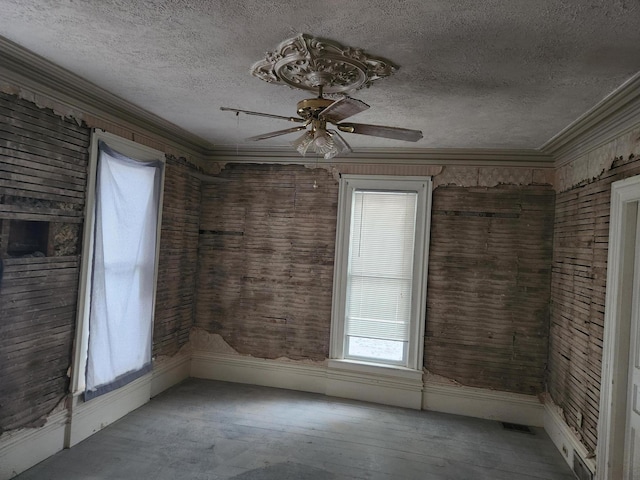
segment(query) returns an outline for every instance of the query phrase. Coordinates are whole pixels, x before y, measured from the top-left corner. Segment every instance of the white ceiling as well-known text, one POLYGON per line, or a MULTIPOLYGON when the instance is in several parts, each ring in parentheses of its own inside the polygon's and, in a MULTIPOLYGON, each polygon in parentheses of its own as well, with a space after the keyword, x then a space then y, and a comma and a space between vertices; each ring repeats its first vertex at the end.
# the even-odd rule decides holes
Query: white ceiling
MULTIPOLYGON (((295 102, 310 95, 306 92, 264 82, 250 75, 249 68, 282 41, 303 32, 361 49, 372 55, 387 59, 400 67, 397 73, 353 94, 372 108, 354 117, 352 121, 420 129, 425 137, 418 144, 345 134, 353 147, 467 148, 537 148, 640 70, 640 1, 634 0, 319 0, 313 2, 262 0, 0 0, 0 35, 40 55, 136 105, 170 121, 216 145, 243 145, 245 137, 290 127, 287 122, 220 112, 220 105, 288 116, 295 114, 295 102)), ((265 145, 286 145, 296 134, 265 141, 265 145)))

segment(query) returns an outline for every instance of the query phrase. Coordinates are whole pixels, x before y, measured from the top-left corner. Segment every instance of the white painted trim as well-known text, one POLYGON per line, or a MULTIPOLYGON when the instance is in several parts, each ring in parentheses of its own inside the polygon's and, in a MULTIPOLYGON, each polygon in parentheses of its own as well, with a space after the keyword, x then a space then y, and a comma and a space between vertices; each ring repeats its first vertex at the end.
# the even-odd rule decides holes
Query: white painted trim
POLYGON ((63 449, 65 445, 65 433, 68 417, 68 412, 66 409, 49 416, 45 425, 39 428, 27 428, 3 434, 0 438, 0 480, 7 480, 28 469, 63 449))
POLYGON ((78 286, 78 297, 76 315, 76 327, 73 351, 70 392, 79 392, 84 390, 85 384, 80 372, 84 372, 86 364, 88 339, 88 329, 87 324, 90 312, 89 292, 88 285, 92 275, 94 242, 95 214, 95 201, 97 166, 98 146, 98 137, 92 134, 91 138, 84 211, 84 221, 80 275, 78 286))
POLYGON ((158 362, 154 360, 152 374, 150 394, 152 398, 171 387, 190 377, 191 367, 191 353, 179 353, 171 357, 158 362))
POLYGON ((151 396, 152 373, 148 373, 142 377, 118 389, 83 403, 79 396, 74 397, 71 412, 70 426, 67 435, 66 447, 70 448, 134 410, 148 402, 151 396))
MULTIPOLYGON (((207 162, 300 164, 308 164, 310 159, 302 157, 293 149, 265 146, 254 148, 248 146, 224 145, 217 146, 111 93, 5 38, 0 37, 0 79, 10 85, 50 100, 64 107, 86 113, 130 131, 134 134, 150 135, 181 152, 192 155, 206 167, 207 162)), ((387 163, 427 165, 520 166, 542 168, 553 168, 554 159, 549 153, 531 149, 487 149, 361 148, 333 163, 387 163)), ((322 159, 318 163, 328 163, 322 159)))
POLYGON ((301 164, 306 165, 312 164, 325 165, 358 164, 431 165, 484 166, 554 168, 554 159, 551 155, 532 149, 467 149, 445 148, 440 149, 430 148, 359 148, 350 154, 329 160, 301 156, 293 149, 265 146, 257 147, 237 146, 219 146, 207 151, 207 160, 223 163, 301 164))
POLYGON ((91 138, 87 185, 85 201, 85 218, 83 236, 83 246, 76 316, 76 332, 73 355, 71 377, 71 392, 76 395, 83 391, 86 385, 84 375, 86 370, 89 336, 90 293, 90 282, 93 265, 95 218, 96 190, 97 169, 99 150, 99 141, 103 141, 111 148, 119 153, 141 162, 152 161, 158 161, 162 163, 158 204, 156 236, 156 252, 154 268, 154 278, 153 299, 151 316, 152 322, 155 317, 155 312, 162 218, 164 199, 164 184, 166 169, 166 155, 160 151, 99 129, 93 129, 91 138))
POLYGON ((67 447, 71 447, 147 402, 152 397, 189 377, 191 357, 189 353, 175 355, 154 366, 153 372, 119 389, 83 404, 76 396, 71 419, 69 410, 65 409, 49 416, 46 425, 40 428, 27 428, 6 433, 0 436, 0 480, 7 480, 28 469, 67 447))
POLYGON ((329 370, 337 370, 373 375, 379 375, 385 377, 395 377, 399 379, 405 379, 415 381, 422 380, 423 371, 390 365, 370 363, 366 363, 345 359, 329 359, 327 365, 329 370))
POLYGON ((160 161, 164 164, 166 160, 166 156, 164 152, 108 132, 98 129, 93 129, 92 136, 92 144, 96 142, 96 161, 98 151, 97 141, 102 140, 111 148, 119 153, 141 162, 156 161, 160 161))
POLYGON ((511 393, 461 386, 453 386, 427 383, 423 385, 422 372, 407 370, 403 376, 397 375, 395 369, 387 375, 378 371, 345 369, 341 362, 329 361, 327 365, 262 359, 245 356, 202 351, 194 351, 192 355, 191 377, 258 385, 317 393, 409 408, 430 410, 541 427, 543 423, 544 407, 536 396, 511 393))
POLYGON ((331 322, 330 359, 344 360, 347 355, 344 347, 345 341, 347 291, 348 287, 348 266, 353 194, 357 191, 369 189, 412 192, 417 193, 416 206, 414 255, 412 270, 413 274, 410 324, 408 335, 408 342, 403 367, 416 370, 422 368, 426 306, 428 261, 432 202, 432 180, 430 176, 408 176, 362 175, 345 174, 341 176, 338 203, 338 215, 336 233, 331 322))
POLYGON ((540 147, 539 152, 556 158, 556 168, 565 165, 575 159, 584 156, 589 152, 629 131, 640 124, 640 71, 609 95, 540 147))
POLYGON ((318 393, 324 393, 326 389, 326 367, 322 365, 263 359, 246 356, 199 351, 193 351, 191 365, 191 377, 265 386, 318 393))
POLYGON ((539 427, 543 427, 543 406, 537 396, 505 392, 458 385, 448 385, 425 382, 422 403, 422 409, 467 416, 539 427))
POLYGON ((379 366, 376 372, 354 369, 352 365, 346 365, 342 362, 332 362, 327 371, 326 395, 415 409, 421 409, 422 403, 422 372, 405 369, 398 370, 379 366))
POLYGON ((588 454, 588 450, 579 440, 575 434, 569 427, 553 405, 549 404, 544 404, 544 428, 547 433, 571 469, 573 470, 574 466, 573 461, 575 452, 581 459, 593 474, 596 470, 596 461, 592 458, 587 458, 588 454))
POLYGON ((621 475, 622 461, 619 454, 622 448, 620 441, 624 442, 624 423, 626 419, 626 393, 628 362, 629 326, 621 320, 623 313, 625 292, 622 287, 624 279, 628 287, 630 271, 633 267, 628 255, 636 247, 627 245, 628 238, 627 229, 633 227, 636 222, 630 218, 636 215, 637 203, 640 199, 640 175, 612 183, 608 261, 605 304, 603 350, 598 430, 597 461, 600 466, 597 472, 597 480, 613 480, 621 475))

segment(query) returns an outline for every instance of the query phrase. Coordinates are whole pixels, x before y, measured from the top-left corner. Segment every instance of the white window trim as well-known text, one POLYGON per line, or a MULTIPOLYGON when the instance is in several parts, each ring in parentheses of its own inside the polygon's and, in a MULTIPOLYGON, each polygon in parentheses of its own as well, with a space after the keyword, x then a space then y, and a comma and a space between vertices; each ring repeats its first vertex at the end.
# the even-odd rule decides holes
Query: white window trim
MULTIPOLYGON (((86 194, 80 279, 79 283, 77 315, 74 349, 71 377, 71 393, 75 396, 80 395, 85 389, 85 373, 89 336, 90 288, 89 280, 92 274, 92 259, 94 247, 96 188, 97 164, 99 152, 98 147, 99 141, 103 141, 113 149, 126 156, 141 161, 161 161, 164 165, 166 161, 165 153, 95 128, 92 132, 86 194)), ((161 172, 161 181, 156 238, 156 252, 153 299, 152 322, 155 317, 155 311, 162 213, 163 205, 165 167, 161 172)))
POLYGON ((338 205, 338 213, 334 270, 330 349, 330 365, 361 370, 364 365, 367 370, 394 371, 422 371, 423 361, 426 306, 429 236, 431 217, 432 177, 381 176, 377 175, 345 175, 341 175, 338 205), (414 258, 414 280, 412 300, 412 311, 407 366, 400 366, 353 360, 344 358, 345 310, 352 198, 354 189, 373 189, 418 192, 418 201, 416 217, 416 238, 414 258))

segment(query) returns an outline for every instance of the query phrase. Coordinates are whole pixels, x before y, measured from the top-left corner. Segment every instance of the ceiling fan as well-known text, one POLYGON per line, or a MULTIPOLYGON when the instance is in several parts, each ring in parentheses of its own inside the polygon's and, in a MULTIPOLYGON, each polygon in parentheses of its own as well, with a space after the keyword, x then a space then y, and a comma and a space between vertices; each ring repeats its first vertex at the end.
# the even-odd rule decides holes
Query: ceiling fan
POLYGON ((318 85, 318 97, 304 99, 297 103, 297 111, 298 117, 289 117, 224 107, 220 110, 278 119, 302 124, 302 125, 282 130, 275 131, 251 137, 246 140, 257 141, 306 130, 302 136, 291 143, 303 157, 310 148, 317 154, 323 155, 326 160, 340 154, 351 152, 351 148, 339 132, 359 134, 415 142, 423 137, 422 131, 395 127, 346 122, 344 120, 371 107, 359 100, 346 96, 334 101, 323 97, 323 85, 318 85), (337 130, 327 128, 328 124, 334 125, 337 130))
POLYGON ((347 95, 352 91, 370 86, 373 81, 391 75, 398 68, 384 60, 365 54, 362 49, 343 46, 331 41, 315 38, 305 34, 301 34, 296 37, 283 41, 274 52, 267 52, 266 58, 254 64, 251 69, 251 74, 269 83, 285 84, 293 88, 317 92, 318 97, 303 99, 297 103, 297 118, 225 107, 220 110, 279 119, 301 124, 295 127, 254 136, 247 140, 258 141, 305 130, 304 134, 291 143, 304 157, 309 149, 327 159, 353 151, 339 132, 366 135, 415 142, 423 137, 421 131, 387 126, 342 122, 346 119, 369 108, 368 104, 347 95), (325 98, 324 93, 343 95, 337 100, 325 98), (337 129, 328 129, 326 125, 333 125, 337 129))

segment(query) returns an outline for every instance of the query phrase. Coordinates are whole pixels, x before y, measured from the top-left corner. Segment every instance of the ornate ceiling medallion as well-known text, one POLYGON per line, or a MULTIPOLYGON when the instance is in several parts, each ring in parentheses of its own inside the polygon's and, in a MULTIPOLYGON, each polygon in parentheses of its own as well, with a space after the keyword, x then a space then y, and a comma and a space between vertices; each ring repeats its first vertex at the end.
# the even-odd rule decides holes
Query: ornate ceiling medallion
POLYGON ((345 47, 333 42, 317 39, 305 34, 301 34, 296 37, 283 41, 274 52, 267 52, 265 59, 254 64, 250 71, 253 76, 270 83, 286 84, 293 88, 318 92, 318 87, 322 86, 325 94, 345 94, 369 86, 377 79, 389 76, 397 70, 395 66, 384 60, 367 55, 361 48, 345 47))

